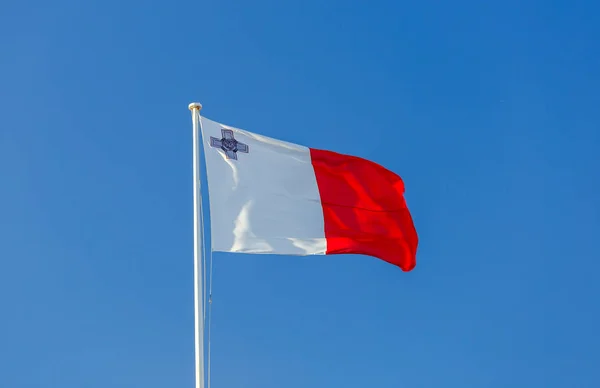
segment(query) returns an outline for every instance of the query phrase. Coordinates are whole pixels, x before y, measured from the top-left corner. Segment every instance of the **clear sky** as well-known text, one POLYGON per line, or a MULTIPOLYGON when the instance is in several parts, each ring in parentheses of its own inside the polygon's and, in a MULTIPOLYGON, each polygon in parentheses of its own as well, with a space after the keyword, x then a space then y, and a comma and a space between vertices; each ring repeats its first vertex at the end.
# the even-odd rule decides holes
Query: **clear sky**
POLYGON ((213 387, 302 388, 309 387, 384 388, 469 387, 600 387, 600 250, 598 246, 600 227, 600 70, 600 6, 594 1, 341 1, 51 1, 5 1, 0 8, 0 309, 0 386, 8 388, 194 387, 191 129, 189 102, 203 102, 203 114, 213 120, 298 144, 362 156, 382 164, 404 177, 406 195, 420 238, 416 269, 408 273, 374 258, 356 255, 300 258, 215 253, 213 321, 213 387))

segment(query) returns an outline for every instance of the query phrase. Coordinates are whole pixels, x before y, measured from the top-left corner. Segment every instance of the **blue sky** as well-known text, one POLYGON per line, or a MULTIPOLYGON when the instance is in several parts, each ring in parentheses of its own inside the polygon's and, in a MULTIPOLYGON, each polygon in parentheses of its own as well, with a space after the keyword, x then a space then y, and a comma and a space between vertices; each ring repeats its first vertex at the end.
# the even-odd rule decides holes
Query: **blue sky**
POLYGON ((592 1, 455 1, 451 2, 235 1, 204 2, 162 1, 35 1, 3 3, 0 14, 1 81, 0 174, 0 387, 194 387, 191 137, 190 101, 203 102, 203 114, 214 120, 287 141, 369 158, 402 175, 420 240, 416 269, 409 274, 371 257, 349 255, 316 258, 215 254, 213 322, 213 387, 412 387, 596 387, 600 385, 599 231, 600 99, 599 5, 592 1))

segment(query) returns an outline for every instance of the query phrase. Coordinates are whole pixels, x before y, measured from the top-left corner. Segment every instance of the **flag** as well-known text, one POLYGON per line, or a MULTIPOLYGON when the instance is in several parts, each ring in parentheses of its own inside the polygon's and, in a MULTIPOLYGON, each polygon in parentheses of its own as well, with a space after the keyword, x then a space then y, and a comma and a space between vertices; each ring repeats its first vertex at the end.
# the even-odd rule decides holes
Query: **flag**
POLYGON ((262 254, 305 255, 358 254, 378 258, 409 272, 415 267, 418 238, 404 195, 404 183, 400 176, 372 161, 331 151, 315 149, 279 140, 222 124, 202 117, 202 141, 206 165, 210 211, 211 239, 213 251, 262 254))

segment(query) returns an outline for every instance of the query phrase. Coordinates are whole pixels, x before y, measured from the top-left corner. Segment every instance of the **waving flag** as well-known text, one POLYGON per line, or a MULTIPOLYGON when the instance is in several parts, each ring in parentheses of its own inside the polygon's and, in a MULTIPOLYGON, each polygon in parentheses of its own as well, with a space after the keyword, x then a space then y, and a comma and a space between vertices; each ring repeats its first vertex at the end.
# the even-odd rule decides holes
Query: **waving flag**
POLYGON ((213 251, 265 254, 302 255, 359 254, 375 257, 409 271, 415 267, 418 238, 404 195, 404 184, 400 176, 371 161, 330 151, 315 149, 282 141, 218 123, 202 117, 202 138, 207 171, 212 241, 213 251))

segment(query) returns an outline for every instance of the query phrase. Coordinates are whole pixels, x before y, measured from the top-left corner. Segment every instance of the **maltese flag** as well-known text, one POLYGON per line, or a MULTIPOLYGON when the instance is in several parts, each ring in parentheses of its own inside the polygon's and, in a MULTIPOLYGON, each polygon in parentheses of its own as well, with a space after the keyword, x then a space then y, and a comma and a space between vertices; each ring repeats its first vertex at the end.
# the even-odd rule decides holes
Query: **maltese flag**
POLYGON ((325 150, 320 150, 286 142, 225 125, 201 117, 202 139, 207 173, 212 243, 212 251, 259 254, 305 255, 360 254, 378 258, 409 272, 415 267, 418 238, 411 215, 404 198, 404 184, 400 176, 369 160, 325 150))

